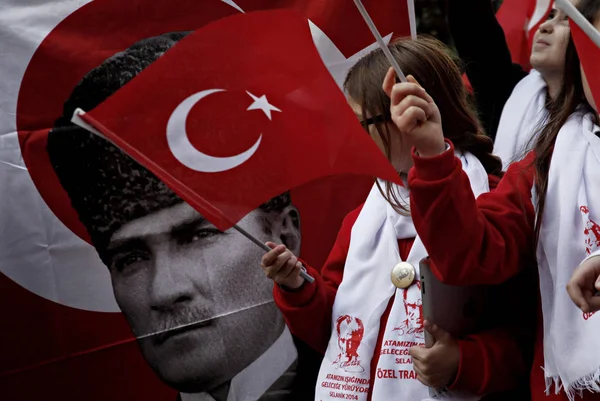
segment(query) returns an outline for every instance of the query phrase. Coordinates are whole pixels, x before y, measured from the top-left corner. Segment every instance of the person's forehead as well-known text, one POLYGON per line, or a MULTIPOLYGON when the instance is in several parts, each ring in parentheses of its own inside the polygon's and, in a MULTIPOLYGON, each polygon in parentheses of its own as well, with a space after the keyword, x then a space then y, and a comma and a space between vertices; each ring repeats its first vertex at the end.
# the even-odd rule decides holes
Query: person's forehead
POLYGON ((163 234, 169 232, 174 228, 182 224, 196 220, 202 217, 198 212, 185 202, 176 205, 162 209, 140 218, 128 222, 118 229, 111 237, 111 242, 124 240, 137 237, 144 237, 163 234))

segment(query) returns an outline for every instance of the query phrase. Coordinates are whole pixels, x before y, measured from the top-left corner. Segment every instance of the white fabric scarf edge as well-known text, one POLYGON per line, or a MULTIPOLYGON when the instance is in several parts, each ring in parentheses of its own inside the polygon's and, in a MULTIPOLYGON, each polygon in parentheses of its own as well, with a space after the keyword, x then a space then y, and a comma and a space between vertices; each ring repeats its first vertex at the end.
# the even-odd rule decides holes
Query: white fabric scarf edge
POLYGON ((547 92, 547 85, 538 71, 532 69, 529 74, 520 81, 514 89, 503 108, 496 134, 493 153, 501 158, 504 171, 511 162, 520 160, 526 153, 529 142, 536 134, 536 128, 547 116, 545 105, 547 92))
MULTIPOLYGON (((481 193, 489 191, 489 187, 488 176, 485 170, 480 162, 476 157, 469 153, 463 154, 457 152, 456 155, 461 161, 463 165, 463 169, 469 176, 471 181, 471 185, 477 197, 481 193)), ((350 304, 346 304, 347 301, 341 303, 347 306, 340 306, 342 305, 335 306, 332 315, 332 336, 331 336, 328 348, 334 348, 327 352, 331 351, 330 355, 325 357, 319 375, 319 380, 317 384, 317 396, 324 390, 319 387, 319 383, 321 383, 321 379, 325 379, 326 373, 330 373, 336 371, 330 366, 329 359, 334 360, 335 354, 337 351, 335 348, 336 343, 335 342, 335 322, 338 316, 346 315, 352 308, 351 305, 354 302, 350 302, 350 304)), ((375 302, 371 314, 368 321, 369 322, 365 321, 365 340, 370 333, 370 337, 374 335, 372 330, 376 327, 379 334, 379 318, 372 322, 372 314, 375 313, 375 315, 384 303, 386 306, 389 301, 390 297, 387 297, 383 303, 379 302, 375 302), (369 326, 373 326, 370 331, 369 326)), ((454 392, 443 395, 442 399, 449 397, 446 399, 459 399, 463 400, 470 399, 480 399, 481 397, 468 394, 468 395, 461 392, 454 392), (455 398, 457 397, 466 397, 464 398, 455 398)), ((416 235, 416 230, 414 230, 414 226, 411 225, 415 233, 405 232, 404 235, 396 231, 396 238, 410 238, 415 237, 415 244, 413 245, 413 249, 418 249, 419 243, 419 239, 416 235)), ((377 391, 377 378, 371 378, 372 382, 372 388, 373 396, 375 396, 376 390, 378 393, 382 391, 385 396, 385 390, 377 391)), ((374 184, 368 199, 374 196, 381 197, 377 188, 374 184)), ((340 302, 339 295, 344 293, 344 287, 348 287, 343 285, 343 282, 338 289, 338 294, 336 297, 336 301, 340 302)), ((390 319, 385 329, 387 333, 393 325, 393 321, 394 320, 390 319)), ((365 368, 369 369, 371 358, 372 360, 373 355, 370 356, 368 361, 363 361, 365 364, 365 368)), ((347 284, 352 281, 346 272, 344 275, 344 280, 348 280, 347 284)), ((397 240, 396 239, 393 241, 396 249, 395 252, 398 253, 397 244, 397 240)), ((349 259, 351 259, 349 251, 348 258, 346 262, 346 267, 348 267, 349 259)), ((371 343, 367 348, 369 350, 376 345, 371 343)), ((352 232, 355 232, 357 224, 355 224, 352 229, 352 232)), ((390 225, 395 226, 388 221, 387 223, 382 223, 385 225, 390 225)), ((389 210, 385 209, 386 216, 389 216, 389 210)), ((374 340, 371 340, 376 342, 379 335, 377 334, 374 340)), ((426 251, 423 249, 422 251, 424 255, 422 256, 426 256, 426 251)), ((392 295, 397 294, 396 289, 394 289, 392 295)), ((353 243, 354 245, 360 247, 360 244, 353 243)), ((421 399, 425 400, 431 399, 427 397, 421 399)), ((385 276, 385 280, 389 280, 389 278, 385 276)), ((323 398, 327 398, 324 392, 323 398)), ((364 206, 362 210, 367 210, 364 206)), ((379 216, 379 220, 384 217, 379 216)), ((385 217, 386 222, 389 217, 385 217)), ((414 267, 418 270, 418 265, 414 267)), ((361 217, 359 214, 358 222, 361 217)), ((403 192, 402 188, 399 192, 403 192)), ((360 316, 363 321, 362 314, 360 316)), ((397 230, 401 227, 396 227, 397 230)), ((351 244, 353 242, 351 237, 351 244)), ((398 254, 398 261, 400 259, 398 254)), ((358 251, 355 248, 354 251, 358 251)), ((389 247, 387 248, 390 252, 389 247)), ((374 348, 372 351, 375 352, 374 348)), ((374 282, 373 285, 377 283, 374 282)), ((383 387, 378 387, 381 389, 383 387)), ((365 216, 362 217, 365 219, 365 216)), ((357 314, 355 313, 353 316, 357 314)))
MULTIPOLYGON (((552 370, 547 365, 547 353, 551 351, 546 348, 552 344, 547 344, 546 333, 546 328, 544 325, 544 341, 543 345, 544 359, 544 366, 541 367, 544 372, 545 383, 546 387, 545 391, 548 396, 554 385, 554 393, 558 395, 562 390, 570 401, 575 401, 575 395, 582 397, 584 392, 600 393, 600 360, 598 366, 592 371, 571 382, 567 380, 558 372, 559 366, 556 362, 554 355, 552 357, 556 373, 548 373, 552 370)), ((591 114, 585 114, 579 111, 570 116, 571 125, 575 123, 571 119, 577 119, 578 140, 584 141, 588 142, 583 131, 594 125, 592 121, 591 114)), ((542 261, 538 259, 538 268, 541 268, 542 262, 548 267, 546 260, 542 261)), ((554 296, 552 299, 552 307, 554 308, 556 300, 554 296)), ((574 270, 579 264, 568 268, 574 270)), ((567 129, 564 129, 563 135, 567 135, 567 129)), ((541 248, 543 253, 543 248, 538 247, 538 253, 541 248)), ((588 258, 582 258, 580 263, 588 258)), ((543 272, 540 271, 540 278, 543 272)), ((569 125, 569 120, 565 125, 569 125)), ((600 156, 596 153, 596 157, 600 156)), ((532 201, 536 200, 532 197, 532 201)), ((553 327, 557 324, 553 323, 553 327)), ((541 293, 542 298, 544 293, 541 293)))

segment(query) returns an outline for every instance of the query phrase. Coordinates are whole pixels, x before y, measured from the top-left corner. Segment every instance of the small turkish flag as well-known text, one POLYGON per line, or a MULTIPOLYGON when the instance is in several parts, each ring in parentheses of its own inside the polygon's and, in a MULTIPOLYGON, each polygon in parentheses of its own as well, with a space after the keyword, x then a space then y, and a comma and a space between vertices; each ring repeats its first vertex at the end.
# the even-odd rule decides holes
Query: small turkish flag
POLYGON ((600 107, 600 76, 598 72, 600 69, 600 49, 581 28, 570 19, 570 24, 571 34, 577 50, 577 52, 595 103, 597 108, 600 107))
POLYGON ((269 199, 292 188, 321 177, 344 173, 371 175, 399 183, 397 173, 361 126, 321 60, 312 40, 306 18, 288 9, 241 14, 216 21, 189 35, 98 107, 79 117, 153 173, 221 230, 228 229, 248 213, 269 199))

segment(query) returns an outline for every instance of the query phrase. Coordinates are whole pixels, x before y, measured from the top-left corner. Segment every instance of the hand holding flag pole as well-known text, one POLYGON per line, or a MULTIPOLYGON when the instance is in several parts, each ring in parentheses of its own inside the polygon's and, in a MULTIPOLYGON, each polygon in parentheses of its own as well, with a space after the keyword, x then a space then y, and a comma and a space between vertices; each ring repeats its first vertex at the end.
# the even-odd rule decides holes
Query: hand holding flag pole
MULTIPOLYGON (((320 178, 340 174, 357 174, 377 177, 402 185, 396 171, 358 122, 319 54, 304 16, 289 10, 272 10, 233 15, 213 22, 191 33, 100 104, 86 112, 76 111, 73 122, 111 142, 154 175, 222 232, 234 228, 267 252, 267 246, 235 224, 259 205, 288 190, 320 178), (237 156, 217 157, 200 152, 190 141, 190 134, 201 132, 207 119, 216 123, 227 119, 243 128, 235 132, 235 139, 242 138, 256 145, 237 156), (247 95, 255 102, 264 101, 265 118, 252 118, 246 113, 231 114, 232 109, 249 111, 247 95), (218 93, 233 100, 233 107, 222 107, 223 103, 206 100, 207 93, 218 93), (190 108, 204 98, 195 113, 197 118, 188 119, 190 108), (281 47, 294 43, 294 52, 280 52, 281 47), (270 103, 277 104, 277 117, 269 115, 274 106, 270 103), (293 149, 293 152, 279 152, 281 148, 293 149), (264 94, 259 100, 252 93, 264 94), (239 59, 250 60, 241 65, 239 59)), ((233 138, 231 128, 216 125, 209 135, 224 146, 233 138)), ((381 46, 392 61, 391 54, 377 33, 381 46)), ((305 271, 301 276, 310 283, 314 280, 305 271)), ((405 79, 397 64, 393 62, 400 78, 405 79)))
MULTIPOLYGON (((242 228, 237 225, 234 225, 233 228, 267 252, 273 251, 273 250, 242 228)), ((299 274, 305 280, 309 283, 313 283, 315 279, 306 272, 306 268, 302 265, 302 269, 299 274)))
POLYGON ((366 10, 364 6, 360 0, 354 0, 355 4, 376 40, 381 49, 395 71, 398 78, 401 82, 407 82, 406 78, 404 74, 400 68, 397 62, 392 55, 389 49, 376 27, 373 21, 366 10))
MULTIPOLYGON (((100 137, 108 140, 101 132, 85 121, 80 117, 86 112, 79 108, 77 108, 74 113, 71 120, 74 124, 79 126, 100 137)), ((236 224, 231 227, 261 248, 267 252, 272 251, 267 245, 263 243, 254 236, 236 224)), ((307 273, 305 268, 303 265, 300 274, 300 276, 305 279, 308 283, 312 283, 315 279, 307 273)))

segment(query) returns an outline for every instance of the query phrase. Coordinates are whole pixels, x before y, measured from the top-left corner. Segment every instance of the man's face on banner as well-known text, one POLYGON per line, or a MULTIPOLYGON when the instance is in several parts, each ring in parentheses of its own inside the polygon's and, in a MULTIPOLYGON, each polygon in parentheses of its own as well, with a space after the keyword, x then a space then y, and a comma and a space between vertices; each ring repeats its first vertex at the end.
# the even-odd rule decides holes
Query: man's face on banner
POLYGON ((423 326, 422 311, 422 305, 420 300, 415 300, 412 302, 407 302, 406 306, 407 308, 407 315, 409 322, 409 327, 420 328, 423 326))
MULTIPOLYGON (((272 283, 259 268, 263 250, 236 231, 220 232, 154 176, 111 144, 71 125, 72 107, 94 108, 137 75, 185 36, 186 32, 171 32, 137 42, 125 51, 114 55, 86 74, 65 103, 65 109, 48 136, 47 150, 54 168, 101 258, 109 268, 115 298, 136 337, 144 358, 163 382, 181 392, 194 393, 224 389, 225 384, 269 349, 282 333, 285 323, 272 298, 272 283)), ((260 240, 284 243, 298 255, 300 248, 299 212, 291 205, 289 193, 273 199, 247 215, 238 224, 260 240)))
POLYGON ((418 338, 424 338, 424 327, 423 325, 424 321, 422 311, 422 301, 420 295, 420 283, 418 283, 414 286, 404 291, 404 302, 407 319, 407 327, 408 333, 412 333, 418 338))
MULTIPOLYGON (((186 203, 179 203, 125 224, 112 235, 108 249, 112 282, 116 299, 138 340, 144 357, 163 381, 182 392, 198 392, 210 390, 229 380, 264 353, 282 333, 284 321, 272 299, 272 283, 264 277, 259 265, 263 251, 236 231, 220 232, 186 203)), ((238 224, 263 241, 291 240, 294 252, 299 252, 299 228, 292 223, 296 211, 291 206, 280 212, 266 212, 257 208, 238 224)))

